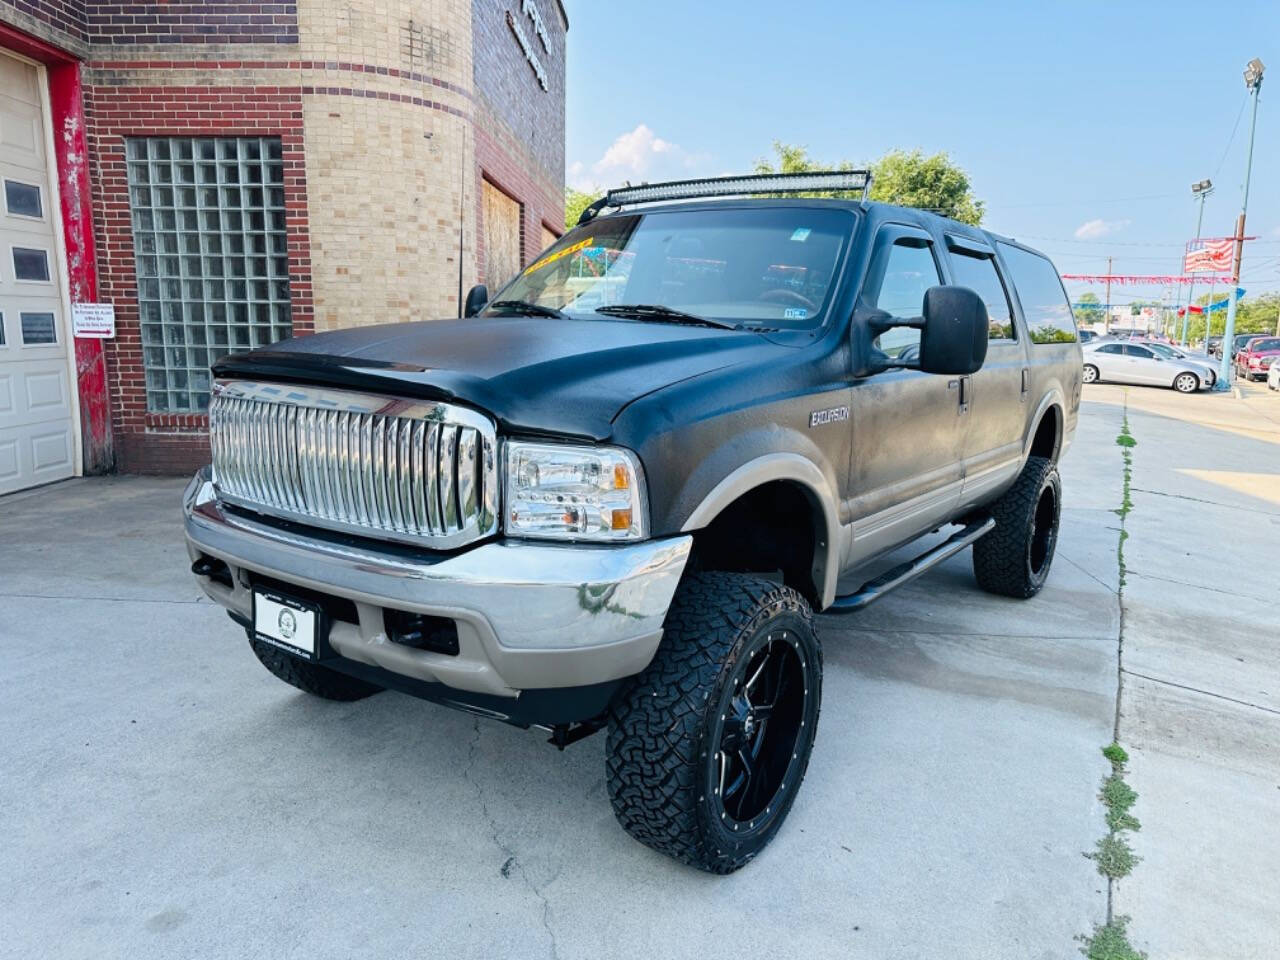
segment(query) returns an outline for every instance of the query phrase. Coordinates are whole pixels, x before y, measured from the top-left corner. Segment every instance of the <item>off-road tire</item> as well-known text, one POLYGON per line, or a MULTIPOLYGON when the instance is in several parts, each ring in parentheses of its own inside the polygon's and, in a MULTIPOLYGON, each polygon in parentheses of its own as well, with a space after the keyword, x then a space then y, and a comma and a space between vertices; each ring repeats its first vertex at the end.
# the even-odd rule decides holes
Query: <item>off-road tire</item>
POLYGON ((1092 364, 1084 364, 1083 383, 1096 383, 1101 381, 1100 372, 1098 368, 1092 364))
POLYGON ((257 658, 268 671, 281 680, 305 692, 324 699, 347 702, 358 700, 380 692, 383 688, 292 655, 260 640, 251 638, 249 642, 257 658))
POLYGON ((724 875, 745 865, 765 847, 785 820, 806 770, 813 743, 820 706, 822 659, 810 605, 791 588, 748 575, 707 571, 685 577, 666 617, 664 636, 652 663, 615 698, 609 713, 606 754, 608 790, 615 815, 623 828, 641 843, 699 869, 724 875), (798 658, 796 681, 804 680, 804 699, 793 715, 801 718, 789 759, 775 751, 775 760, 786 766, 778 776, 781 784, 759 815, 742 822, 726 817, 726 802, 718 794, 725 775, 716 773, 728 707, 741 688, 737 673, 754 664, 752 658, 776 656, 765 642, 791 644, 783 656, 798 658))
POLYGON ((1014 485, 990 507, 997 526, 973 545, 973 569, 979 586, 987 592, 1022 599, 1030 598, 1038 593, 1046 581, 1055 551, 1061 512, 1061 482, 1055 464, 1044 457, 1030 457, 1014 485), (1052 499, 1045 507, 1046 496, 1052 499))

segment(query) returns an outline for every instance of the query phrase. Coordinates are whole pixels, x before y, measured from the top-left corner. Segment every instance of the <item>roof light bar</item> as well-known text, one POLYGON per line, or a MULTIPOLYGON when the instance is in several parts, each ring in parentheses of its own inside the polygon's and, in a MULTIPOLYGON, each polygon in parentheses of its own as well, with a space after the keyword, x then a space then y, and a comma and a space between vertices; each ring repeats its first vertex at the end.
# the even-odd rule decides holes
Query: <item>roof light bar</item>
POLYGON ((591 219, 604 207, 618 207, 628 204, 671 200, 757 194, 820 192, 825 191, 860 191, 865 198, 872 178, 869 169, 825 172, 768 174, 675 181, 616 188, 587 208, 578 223, 584 223, 591 219))

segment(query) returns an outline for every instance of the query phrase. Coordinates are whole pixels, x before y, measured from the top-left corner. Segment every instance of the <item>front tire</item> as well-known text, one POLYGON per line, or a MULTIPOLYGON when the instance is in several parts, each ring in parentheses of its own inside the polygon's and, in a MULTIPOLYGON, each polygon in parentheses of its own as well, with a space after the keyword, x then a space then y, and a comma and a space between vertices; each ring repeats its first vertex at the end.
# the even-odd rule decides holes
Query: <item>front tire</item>
POLYGON ((1034 597, 1046 582, 1055 552, 1061 515, 1061 481, 1054 462, 1042 457, 1030 457, 1014 485, 992 505, 991 512, 997 524, 995 528, 976 542, 973 548, 973 569, 979 586, 987 592, 1022 599, 1034 597))
POLYGON ((703 870, 724 875, 744 866, 767 845, 784 822, 807 769, 820 708, 822 661, 810 606, 795 590, 749 575, 711 572, 688 576, 678 589, 667 617, 662 642, 651 664, 616 698, 610 710, 606 753, 608 787, 614 814, 627 833, 649 847, 703 870))
POLYGON ((250 643, 254 653, 265 668, 279 679, 305 692, 324 699, 346 702, 358 700, 380 692, 383 688, 289 654, 265 642, 251 638, 250 643))
POLYGON ((1196 375, 1188 372, 1185 372, 1178 375, 1175 379, 1172 385, 1174 389, 1181 393, 1187 394, 1196 392, 1200 386, 1200 382, 1196 375))

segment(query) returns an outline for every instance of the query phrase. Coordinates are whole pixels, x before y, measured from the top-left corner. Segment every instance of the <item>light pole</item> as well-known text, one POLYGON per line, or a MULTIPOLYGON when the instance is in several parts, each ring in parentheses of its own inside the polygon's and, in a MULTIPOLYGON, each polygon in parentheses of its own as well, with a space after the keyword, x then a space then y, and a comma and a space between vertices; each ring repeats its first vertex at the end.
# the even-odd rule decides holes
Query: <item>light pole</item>
MULTIPOLYGON (((1211 180, 1207 178, 1192 184, 1191 189, 1194 198, 1199 199, 1199 210, 1197 223, 1196 240, 1200 239, 1201 235, 1205 201, 1208 195, 1213 192, 1213 186, 1211 180)), ((1193 302, 1194 281, 1188 285, 1188 297, 1187 308, 1184 312, 1182 325, 1180 342, 1183 347, 1187 345, 1189 317, 1191 312, 1190 307, 1193 302)), ((1206 318, 1205 346, 1206 356, 1208 352, 1208 340, 1209 332, 1208 323, 1206 318)))
POLYGON ((1223 340, 1223 349, 1218 380, 1212 389, 1224 392, 1231 389, 1230 383, 1232 374, 1234 327, 1237 308, 1236 288, 1239 281, 1250 181, 1258 102, 1265 64, 1260 59, 1255 58, 1247 64, 1244 74, 1246 86, 1253 96, 1250 136, 1241 210, 1237 223, 1232 281, 1228 294, 1228 308, 1223 340))

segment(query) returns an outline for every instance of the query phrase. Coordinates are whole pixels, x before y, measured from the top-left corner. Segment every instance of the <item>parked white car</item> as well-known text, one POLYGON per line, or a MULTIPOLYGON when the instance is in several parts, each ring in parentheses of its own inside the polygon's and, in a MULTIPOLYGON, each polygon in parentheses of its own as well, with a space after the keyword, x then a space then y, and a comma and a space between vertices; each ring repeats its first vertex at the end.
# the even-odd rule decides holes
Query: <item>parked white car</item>
POLYGON ((1086 384, 1103 380, 1120 383, 1169 387, 1183 393, 1193 393, 1212 384, 1203 367, 1193 362, 1162 356, 1146 344, 1123 341, 1109 341, 1085 346, 1083 350, 1083 379, 1086 384))
POLYGON ((1267 381, 1268 388, 1271 390, 1280 390, 1280 362, 1272 362, 1268 370, 1267 381))

